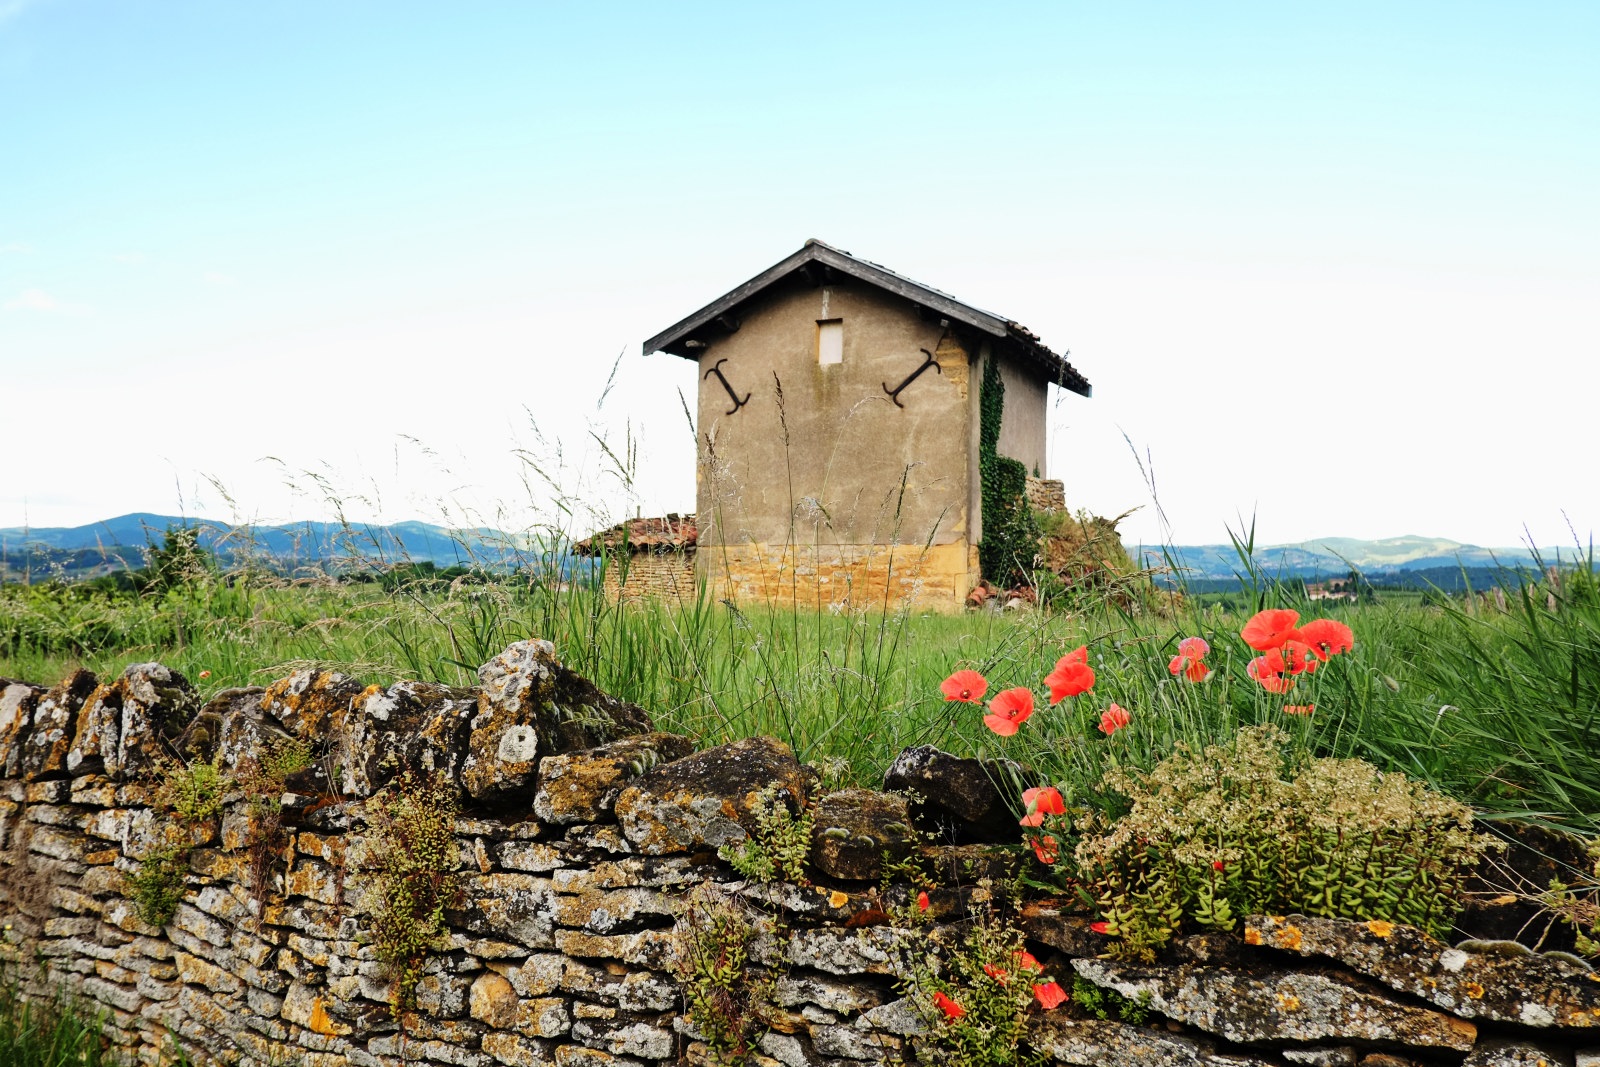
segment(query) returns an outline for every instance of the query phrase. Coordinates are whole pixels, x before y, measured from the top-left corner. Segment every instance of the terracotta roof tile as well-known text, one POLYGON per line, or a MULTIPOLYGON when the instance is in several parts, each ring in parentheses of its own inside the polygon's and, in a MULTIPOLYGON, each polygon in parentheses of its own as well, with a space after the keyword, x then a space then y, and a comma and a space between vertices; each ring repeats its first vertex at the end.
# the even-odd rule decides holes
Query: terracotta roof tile
POLYGON ((616 552, 626 543, 629 552, 665 552, 680 549, 693 549, 697 540, 696 515, 670 513, 666 516, 633 518, 596 533, 574 544, 574 551, 583 556, 598 556, 603 548, 607 551, 616 552))

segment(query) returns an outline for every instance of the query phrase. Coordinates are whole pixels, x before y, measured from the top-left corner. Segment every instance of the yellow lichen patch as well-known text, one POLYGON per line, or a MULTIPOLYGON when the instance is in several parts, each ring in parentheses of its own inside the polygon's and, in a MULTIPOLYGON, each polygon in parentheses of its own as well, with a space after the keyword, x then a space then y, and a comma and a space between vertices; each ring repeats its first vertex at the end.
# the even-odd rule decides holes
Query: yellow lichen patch
POLYGON ((1393 932, 1394 928, 1394 924, 1390 922, 1379 920, 1374 920, 1366 923, 1367 929, 1375 936, 1382 938, 1388 938, 1393 932))
POLYGON ((1252 945, 1261 945, 1263 940, 1259 929, 1252 927, 1246 929, 1244 937, 1247 944, 1252 945))
POLYGON ((309 1028, 315 1032, 327 1036, 337 1036, 338 1029, 333 1021, 327 1013, 323 998, 318 997, 313 1004, 308 1024, 309 1028))
POLYGON ((840 908, 847 904, 849 900, 848 894, 835 890, 829 895, 829 905, 835 908, 840 908))
POLYGON ((1299 1010, 1301 1006, 1301 1001, 1297 996, 1291 993, 1279 992, 1276 997, 1280 1011, 1290 1012, 1299 1010))
POLYGON ((1484 994, 1484 989, 1482 985, 1475 981, 1470 981, 1463 984, 1461 988, 1464 994, 1469 997, 1475 999, 1481 999, 1484 994))
POLYGON ((1302 941, 1302 933, 1296 926, 1286 925, 1275 939, 1275 944, 1279 947, 1296 952, 1300 948, 1302 941))

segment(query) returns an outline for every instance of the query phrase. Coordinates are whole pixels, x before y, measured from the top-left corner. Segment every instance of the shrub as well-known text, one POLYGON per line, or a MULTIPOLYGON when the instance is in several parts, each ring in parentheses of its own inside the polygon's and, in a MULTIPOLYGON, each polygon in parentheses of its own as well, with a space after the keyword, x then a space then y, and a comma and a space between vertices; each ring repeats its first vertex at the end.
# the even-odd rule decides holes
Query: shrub
POLYGON ((1584 956, 1600 957, 1600 837, 1588 842, 1587 854, 1592 870, 1577 875, 1571 883, 1553 877, 1546 893, 1542 894, 1540 902, 1554 914, 1573 928, 1576 952, 1584 956))
POLYGON ((216 762, 196 761, 182 768, 164 782, 158 794, 158 801, 170 810, 178 821, 188 827, 219 815, 230 783, 220 771, 216 762))
POLYGON ((718 853, 747 879, 765 884, 781 879, 797 885, 805 885, 804 868, 810 849, 815 814, 808 807, 795 816, 773 787, 758 793, 752 810, 757 823, 756 832, 736 846, 724 846, 718 853))
POLYGON ((686 1012, 718 1064, 740 1065, 749 1061, 759 1040, 769 1029, 772 999, 778 975, 775 969, 759 961, 753 950, 757 938, 776 931, 775 921, 740 902, 700 889, 692 894, 678 924, 678 950, 672 965, 682 987, 686 1012))
POLYGON ((166 845, 149 853, 141 863, 139 870, 127 878, 127 896, 134 904, 141 921, 153 927, 164 927, 171 921, 183 896, 188 868, 189 848, 186 843, 166 845))
POLYGON ((442 773, 424 774, 408 771, 369 802, 368 817, 372 831, 372 852, 378 874, 362 903, 370 918, 370 937, 379 959, 388 967, 392 984, 391 1007, 397 1018, 415 1007, 415 992, 427 955, 439 942, 447 929, 445 913, 460 897, 459 879, 455 872, 460 859, 453 831, 459 803, 454 785, 442 773))
POLYGON ((248 816, 246 843, 248 862, 248 884, 253 898, 259 904, 264 902, 272 881, 274 864, 287 842, 281 819, 281 798, 288 776, 311 765, 310 745, 298 739, 282 739, 267 746, 259 758, 251 757, 242 760, 236 772, 236 784, 246 797, 248 816))
POLYGON ((1243 729, 1232 742, 1196 753, 1185 746, 1146 774, 1109 771, 1103 785, 1127 798, 1131 810, 1114 823, 1102 815, 1087 816, 1075 857, 1123 954, 1145 959, 1187 924, 1231 931, 1245 914, 1299 912, 1318 916, 1403 922, 1446 935, 1459 909, 1464 874, 1493 842, 1473 830, 1471 809, 1397 773, 1385 773, 1360 760, 1308 759, 1274 726, 1243 729))
POLYGON ((965 1067, 1017 1067, 1043 1061, 1027 1052, 1024 1044, 1028 1009, 1036 999, 1048 1009, 1067 999, 1060 986, 1044 975, 1042 966, 1025 950, 1023 935, 1015 925, 990 912, 974 919, 958 949, 948 953, 939 971, 926 957, 913 961, 908 977, 900 982, 902 993, 911 998, 928 1023, 928 1042, 946 1055, 937 1062, 961 1063, 965 1067))

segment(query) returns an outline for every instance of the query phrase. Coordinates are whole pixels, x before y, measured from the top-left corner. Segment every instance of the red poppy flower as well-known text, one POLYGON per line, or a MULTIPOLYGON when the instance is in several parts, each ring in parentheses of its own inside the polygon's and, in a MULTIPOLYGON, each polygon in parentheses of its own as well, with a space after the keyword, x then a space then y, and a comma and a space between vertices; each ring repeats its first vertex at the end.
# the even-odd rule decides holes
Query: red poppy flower
POLYGON ((1118 730, 1129 725, 1131 718, 1129 712, 1113 702, 1103 714, 1100 722, 1099 729, 1108 736, 1112 735, 1118 730))
POLYGON ((1105 935, 1111 935, 1110 924, 1108 921, 1098 921, 1090 924, 1090 929, 1094 932, 1105 935))
POLYGON ((1058 848, 1056 840, 1051 836, 1046 835, 1042 837, 1029 839, 1029 843, 1033 849, 1040 863, 1047 865, 1054 865, 1058 857, 1058 848))
POLYGON ((1256 614, 1242 629, 1241 636, 1247 645, 1259 651, 1279 648, 1286 640, 1299 637, 1294 628, 1299 618, 1297 612, 1286 609, 1269 609, 1256 614))
POLYGON ((942 992, 935 992, 933 999, 935 1004, 944 1014, 948 1020, 958 1019, 966 1014, 965 1008, 942 992))
POLYGON ((1295 705, 1288 705, 1284 706, 1283 710, 1286 714, 1295 715, 1309 716, 1313 714, 1315 709, 1315 704, 1295 705))
POLYGON ((1057 789, 1047 786, 1024 790, 1022 796, 1027 814, 1018 822, 1024 826, 1041 826, 1046 815, 1064 815, 1065 811, 1063 798, 1057 789))
POLYGON ((1246 674, 1270 693, 1282 693, 1288 691, 1294 680, 1283 676, 1288 667, 1281 652, 1275 648, 1249 662, 1246 674))
POLYGON ((1081 660, 1073 658, 1074 653, 1059 660, 1053 671, 1046 677, 1045 682, 1050 691, 1050 703, 1053 705, 1068 697, 1072 697, 1091 690, 1095 683, 1095 671, 1081 660))
POLYGON ((1348 652, 1353 646, 1354 639, 1352 630, 1346 625, 1337 621, 1328 619, 1317 619, 1300 628, 1301 640, 1311 647, 1320 659, 1326 660, 1328 656, 1348 652))
POLYGON ((930 901, 927 891, 920 891, 917 897, 917 904, 920 911, 927 911, 930 906, 930 901))
POLYGON ((1180 655, 1172 658, 1169 663, 1169 672, 1174 675, 1184 674, 1191 682, 1198 683, 1204 680, 1210 672, 1210 668, 1200 659, 1180 655))
POLYGON ((980 704, 987 689, 987 680, 978 672, 971 670, 958 670, 943 681, 940 687, 946 701, 960 701, 980 704))
POLYGON ((983 717, 983 721, 992 731, 1001 736, 1010 736, 1016 733, 1019 725, 1034 713, 1034 693, 1025 686, 1001 691, 989 704, 990 713, 983 717))
POLYGON ((1057 1007, 1068 999, 1067 995, 1058 983, 1052 981, 1047 983, 1034 985, 1033 989, 1035 998, 1044 1009, 1049 1010, 1057 1007))
POLYGON ((1294 639, 1285 642, 1279 650, 1289 673, 1294 674, 1315 672, 1322 662, 1310 645, 1294 639))
POLYGON ((1057 666, 1074 662, 1087 665, 1088 660, 1086 646, 1081 646, 1063 656, 1058 662, 1057 666))
POLYGON ((1212 865, 1214 870, 1219 872, 1225 870, 1226 864, 1220 860, 1215 860, 1212 865))
POLYGON ((1009 976, 1006 970, 992 964, 985 964, 982 969, 986 975, 1003 985, 1008 983, 1009 976))
POLYGON ((1188 637, 1179 642, 1178 649, 1178 655, 1192 659, 1200 659, 1209 654, 1210 646, 1205 640, 1199 637, 1188 637))
POLYGON ((1025 950, 1019 950, 1016 956, 1016 960, 1019 968, 1025 971, 1038 972, 1043 972, 1043 967, 1035 957, 1030 953, 1025 950))

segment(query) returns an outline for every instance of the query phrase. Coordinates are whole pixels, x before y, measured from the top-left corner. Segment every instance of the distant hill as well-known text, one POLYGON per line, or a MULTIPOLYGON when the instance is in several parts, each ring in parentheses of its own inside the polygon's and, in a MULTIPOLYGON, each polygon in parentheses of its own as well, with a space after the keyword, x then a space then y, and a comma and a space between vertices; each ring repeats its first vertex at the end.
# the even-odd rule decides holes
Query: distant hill
POLYGON ((143 567, 146 546, 160 543, 168 527, 189 526, 199 530, 199 542, 229 566, 252 560, 284 573, 341 568, 374 563, 431 562, 442 568, 454 565, 512 566, 539 555, 541 548, 534 540, 486 528, 454 529, 412 520, 388 525, 305 522, 265 526, 236 526, 223 522, 135 512, 75 528, 0 528, 0 573, 6 581, 39 580, 55 575, 73 579, 143 567))
MULTIPOLYGON (((338 570, 357 565, 427 561, 441 568, 456 565, 517 566, 541 555, 542 547, 531 538, 487 528, 454 529, 418 521, 351 525, 311 521, 265 526, 236 526, 219 521, 135 512, 75 528, 0 528, 0 577, 7 582, 58 575, 73 579, 143 567, 145 546, 160 542, 168 526, 192 526, 200 531, 200 542, 230 566, 250 559, 285 573, 338 570)), ((1489 548, 1438 538, 1407 536, 1368 541, 1333 537, 1256 548, 1253 558, 1258 569, 1270 577, 1312 579, 1346 575, 1353 565, 1374 583, 1460 588, 1463 567, 1474 587, 1490 584, 1504 571, 1535 570, 1538 562, 1527 547, 1489 548)), ((1162 568, 1175 561, 1188 581, 1207 587, 1235 583, 1245 570, 1232 544, 1138 547, 1131 554, 1149 567, 1162 568)), ((1578 553, 1570 547, 1538 553, 1545 565, 1575 563, 1578 553)))
MULTIPOLYGON (((1464 570, 1490 578, 1503 572, 1538 571, 1541 565, 1572 565, 1580 556, 1572 547, 1531 550, 1527 546, 1491 548, 1437 538, 1407 536, 1366 541, 1338 536, 1287 544, 1256 547, 1251 557, 1257 569, 1269 577, 1310 579, 1346 575, 1353 567, 1376 584, 1436 584, 1449 588, 1460 583, 1450 578, 1464 570)), ((1141 546, 1137 554, 1146 566, 1159 568, 1174 564, 1191 581, 1211 582, 1237 579, 1247 571, 1238 552, 1232 544, 1162 547, 1141 546)))

